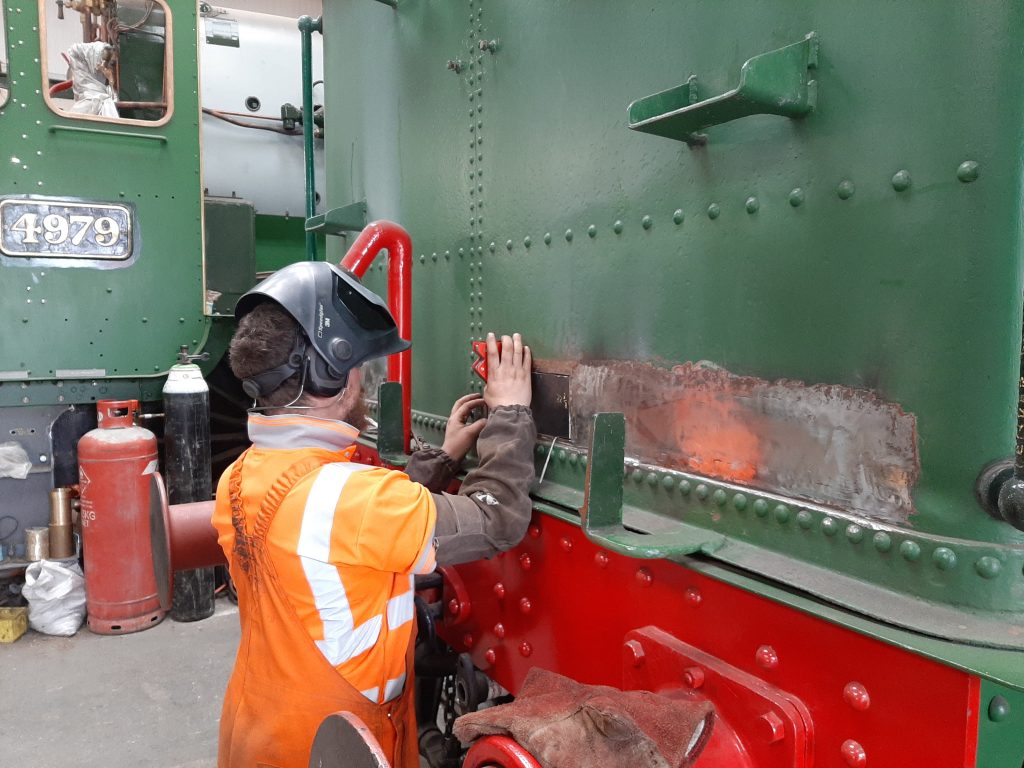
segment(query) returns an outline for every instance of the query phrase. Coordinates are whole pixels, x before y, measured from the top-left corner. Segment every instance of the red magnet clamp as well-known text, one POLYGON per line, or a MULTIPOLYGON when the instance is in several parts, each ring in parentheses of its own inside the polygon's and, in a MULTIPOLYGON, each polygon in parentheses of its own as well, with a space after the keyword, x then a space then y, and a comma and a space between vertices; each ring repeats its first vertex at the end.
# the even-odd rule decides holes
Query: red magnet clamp
POLYGON ((472 363, 472 371, 478 375, 486 383, 488 377, 487 354, 487 347, 485 341, 472 341, 472 351, 477 355, 477 359, 472 363))

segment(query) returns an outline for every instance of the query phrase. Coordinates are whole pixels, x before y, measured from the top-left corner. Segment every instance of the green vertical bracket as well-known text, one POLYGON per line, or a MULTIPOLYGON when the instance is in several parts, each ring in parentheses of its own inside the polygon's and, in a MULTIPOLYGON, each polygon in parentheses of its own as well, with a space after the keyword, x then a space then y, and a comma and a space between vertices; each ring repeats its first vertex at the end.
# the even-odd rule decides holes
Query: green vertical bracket
POLYGON ((403 467, 408 460, 403 443, 403 404, 401 383, 395 382, 385 382, 380 385, 378 392, 378 425, 377 446, 380 457, 386 463, 403 467))
POLYGON ((629 129, 693 143, 700 140, 697 131, 754 114, 771 114, 795 118, 805 116, 816 107, 817 83, 811 76, 818 59, 818 37, 812 31, 802 41, 754 57, 746 61, 741 68, 739 85, 726 93, 698 101, 696 76, 691 76, 683 85, 633 101, 628 108, 629 129))
POLYGON ((646 534, 628 530, 623 524, 623 470, 625 454, 625 419, 623 413, 598 413, 594 418, 584 490, 585 496, 581 514, 584 533, 593 542, 610 550, 630 557, 648 559, 664 558, 671 559, 700 552, 711 553, 720 548, 726 541, 722 535, 680 522, 673 531, 646 534))
POLYGON ((311 217, 305 221, 305 232, 319 232, 326 235, 339 235, 353 231, 361 231, 366 227, 367 205, 365 200, 327 211, 326 213, 311 217))

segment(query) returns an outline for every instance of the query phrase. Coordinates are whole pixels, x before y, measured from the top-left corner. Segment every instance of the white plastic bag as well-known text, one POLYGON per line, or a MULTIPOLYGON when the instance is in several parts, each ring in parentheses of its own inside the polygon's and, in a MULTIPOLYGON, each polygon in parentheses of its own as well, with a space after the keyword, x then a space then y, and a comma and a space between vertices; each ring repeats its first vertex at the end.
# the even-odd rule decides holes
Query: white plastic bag
POLYGON ((23 447, 19 443, 12 441, 0 443, 0 477, 7 477, 19 479, 25 479, 32 468, 32 463, 23 447))
POLYGON ((111 45, 97 41, 89 43, 74 43, 66 53, 69 64, 73 86, 74 102, 69 111, 74 113, 96 115, 115 118, 119 116, 116 106, 113 89, 108 83, 104 70, 111 45))
POLYGON ((66 564, 48 560, 40 560, 27 566, 22 594, 29 602, 28 618, 30 626, 36 631, 50 635, 73 636, 82 624, 86 611, 86 596, 84 576, 77 563, 66 564))

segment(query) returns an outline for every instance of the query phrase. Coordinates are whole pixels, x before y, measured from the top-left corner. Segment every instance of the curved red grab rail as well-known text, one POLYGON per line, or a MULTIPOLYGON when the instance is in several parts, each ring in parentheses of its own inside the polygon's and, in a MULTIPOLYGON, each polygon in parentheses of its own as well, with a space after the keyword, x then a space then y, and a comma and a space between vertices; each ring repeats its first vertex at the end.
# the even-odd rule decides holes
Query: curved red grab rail
POLYGON ((524 748, 517 741, 505 736, 492 735, 484 737, 474 742, 466 756, 462 768, 541 768, 540 763, 524 748))

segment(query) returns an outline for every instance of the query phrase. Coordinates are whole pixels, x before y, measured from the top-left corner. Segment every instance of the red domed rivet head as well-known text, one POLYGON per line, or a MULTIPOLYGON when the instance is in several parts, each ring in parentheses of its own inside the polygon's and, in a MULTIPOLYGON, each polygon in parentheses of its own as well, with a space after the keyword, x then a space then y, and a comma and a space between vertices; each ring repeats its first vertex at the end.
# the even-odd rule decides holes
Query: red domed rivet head
POLYGON ((573 544, 571 540, 567 537, 562 537, 559 543, 562 550, 566 552, 570 552, 573 548, 573 544))
POLYGON ((870 706, 870 697, 866 687, 857 682, 848 682, 843 690, 843 697, 846 703, 856 710, 861 711, 866 711, 870 706))
POLYGON ((493 590, 494 594, 500 599, 504 598, 506 594, 506 589, 503 583, 499 582, 494 585, 493 590))
POLYGON ((530 537, 535 539, 540 537, 541 533, 540 525, 534 523, 529 526, 528 530, 528 534, 530 537))
POLYGON ((760 716, 760 721, 763 725, 762 731, 766 736, 768 743, 775 743, 784 739, 785 735, 785 727, 781 718, 774 712, 769 712, 760 716))
POLYGON ((460 608, 459 601, 455 598, 453 598, 448 601, 447 606, 448 611, 451 615, 456 616, 460 613, 460 608))
POLYGON ((493 630, 495 635, 498 639, 502 639, 506 636, 506 631, 504 626, 501 622, 495 625, 493 630))
POLYGON ((601 568, 607 567, 609 559, 606 553, 602 552, 597 552, 594 557, 594 561, 597 566, 601 568))
POLYGON ((705 679, 705 672, 699 667, 688 667, 683 674, 683 682, 688 688, 697 689, 703 686, 705 679))
POLYGON ((843 758, 847 765, 853 768, 864 768, 867 764, 867 757, 864 748, 855 740, 850 739, 843 742, 840 751, 843 758))
POLYGON ((644 663, 645 653, 643 646, 638 640, 630 640, 625 643, 623 648, 626 661, 634 667, 640 667, 644 663))
POLYGON ((524 597, 520 599, 519 604, 520 611, 525 614, 531 613, 532 608, 532 603, 528 598, 524 597))
POLYGON ((768 670, 776 669, 780 661, 776 652, 770 645, 762 645, 757 650, 755 656, 756 663, 761 667, 768 670))
POLYGON ((493 665, 496 661, 496 651, 492 648, 490 648, 485 652, 484 657, 488 664, 493 665))
POLYGON ((525 570, 530 570, 532 567, 532 561, 531 557, 527 554, 522 554, 519 559, 521 567, 525 570))
POLYGON ((687 605, 694 608, 700 605, 702 601, 702 597, 699 591, 695 588, 688 588, 684 594, 684 599, 687 605))
POLYGON ((532 647, 529 643, 524 641, 520 644, 519 649, 520 654, 525 657, 529 657, 532 653, 532 647))
POLYGON ((641 568, 636 573, 635 577, 638 584, 643 587, 649 587, 653 582, 653 576, 649 570, 645 568, 641 568))
POLYGON ((475 641, 475 637, 470 633, 463 634, 463 643, 465 647, 470 648, 474 645, 475 641))

